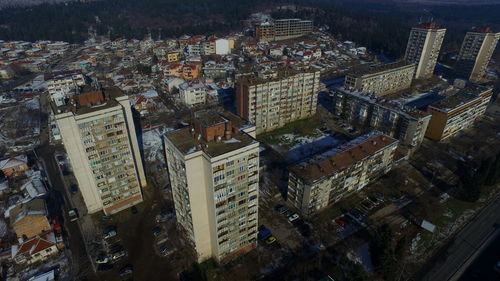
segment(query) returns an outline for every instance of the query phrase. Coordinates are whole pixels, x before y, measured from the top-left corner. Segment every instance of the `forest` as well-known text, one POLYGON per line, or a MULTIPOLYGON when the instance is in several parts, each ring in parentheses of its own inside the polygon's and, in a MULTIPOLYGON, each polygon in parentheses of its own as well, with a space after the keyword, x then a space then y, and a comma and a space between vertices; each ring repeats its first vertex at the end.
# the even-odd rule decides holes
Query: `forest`
POLYGON ((333 34, 345 40, 352 40, 373 50, 382 53, 391 58, 395 58, 403 55, 410 27, 419 21, 433 19, 448 29, 444 48, 455 52, 459 47, 465 31, 473 25, 489 25, 500 31, 500 5, 466 7, 462 6, 414 6, 407 4, 395 4, 390 1, 374 1, 312 0, 259 0, 245 1, 223 0, 103 0, 83 3, 79 1, 57 4, 43 4, 27 8, 12 8, 0 10, 0 40, 21 40, 34 41, 43 39, 54 40, 62 40, 74 43, 83 42, 88 36, 88 29, 91 25, 101 35, 110 34, 112 40, 119 37, 143 39, 149 29, 156 38, 161 31, 162 38, 177 36, 184 34, 223 34, 233 31, 242 31, 243 23, 252 12, 269 11, 276 6, 294 4, 297 8, 293 10, 274 10, 273 16, 278 18, 289 17, 297 17, 313 19, 316 26, 328 25, 333 34))

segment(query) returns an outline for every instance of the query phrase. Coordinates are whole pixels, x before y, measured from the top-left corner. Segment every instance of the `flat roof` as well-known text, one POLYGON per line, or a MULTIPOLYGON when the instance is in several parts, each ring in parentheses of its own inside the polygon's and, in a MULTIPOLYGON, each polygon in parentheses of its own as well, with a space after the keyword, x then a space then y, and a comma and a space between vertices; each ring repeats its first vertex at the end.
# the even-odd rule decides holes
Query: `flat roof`
POLYGON ((290 68, 287 67, 283 68, 279 68, 275 70, 270 70, 277 73, 277 77, 271 78, 262 78, 255 74, 245 75, 237 79, 237 83, 248 85, 256 85, 265 83, 270 82, 277 81, 303 73, 311 73, 320 72, 317 70, 307 69, 301 70, 297 70, 290 68))
POLYGON ((402 60, 396 62, 384 64, 367 65, 363 65, 354 68, 347 74, 356 77, 361 77, 386 71, 391 70, 398 69, 396 68, 411 67, 415 65, 402 60))
POLYGON ((484 86, 476 85, 472 85, 462 89, 458 89, 453 92, 434 104, 430 105, 430 107, 438 109, 444 111, 448 112, 455 109, 476 99, 478 99, 486 93, 491 93, 492 89, 484 86))
POLYGON ((328 177, 372 155, 376 152, 393 144, 398 142, 397 140, 380 132, 373 132, 360 137, 340 147, 312 157, 305 161, 289 168, 290 171, 303 180, 308 183, 312 183, 326 177, 328 177))
MULTIPOLYGON (((90 113, 104 109, 110 108, 118 105, 120 103, 115 99, 124 95, 123 92, 117 87, 107 88, 102 90, 105 96, 105 100, 102 104, 91 106, 81 106, 74 100, 78 94, 74 95, 67 104, 59 107, 52 103, 51 104, 56 114, 67 112, 72 112, 77 115, 90 113)), ((84 95, 90 92, 85 92, 81 94, 84 95)))
MULTIPOLYGON (((219 118, 212 116, 208 116, 209 120, 205 122, 197 118, 201 123, 210 124, 213 122, 218 122, 225 119, 231 121, 233 126, 238 132, 237 134, 233 133, 231 140, 223 140, 219 142, 215 141, 207 142, 201 137, 192 134, 191 126, 187 126, 183 128, 166 133, 165 136, 182 154, 187 155, 202 150, 211 157, 215 157, 259 142, 242 130, 252 126, 248 122, 229 112, 219 113, 219 118)), ((198 118, 208 117, 203 115, 198 118)))

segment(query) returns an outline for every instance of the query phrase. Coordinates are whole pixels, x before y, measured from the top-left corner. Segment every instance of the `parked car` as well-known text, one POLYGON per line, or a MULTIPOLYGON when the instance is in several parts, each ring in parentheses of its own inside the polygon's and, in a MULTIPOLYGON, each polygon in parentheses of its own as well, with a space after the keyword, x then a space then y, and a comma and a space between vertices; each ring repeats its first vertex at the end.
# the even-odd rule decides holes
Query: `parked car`
POLYGON ((270 245, 276 242, 277 241, 276 237, 272 236, 271 236, 269 237, 265 240, 266 245, 267 244, 270 245))
POLYGON ((157 226, 153 228, 152 231, 154 237, 158 237, 161 233, 161 228, 157 226))
POLYGON ((137 214, 138 212, 138 208, 137 210, 136 206, 132 206, 131 209, 131 213, 133 214, 137 214))
POLYGON ((364 214, 356 208, 353 209, 348 212, 354 217, 354 218, 358 220, 362 220, 364 216, 364 214))
POLYGON ((347 224, 346 224, 345 220, 341 219, 336 219, 335 222, 340 226, 344 228, 344 226, 345 228, 347 224))
POLYGON ((160 254, 163 256, 167 256, 173 253, 175 251, 172 249, 170 249, 165 246, 161 246, 159 249, 160 254))
POLYGON ((76 194, 78 191, 78 185, 76 184, 72 184, 70 188, 71 195, 72 194, 76 194))
POLYGON ((120 276, 124 276, 132 273, 133 271, 132 265, 127 265, 121 269, 119 273, 120 276))
POLYGON ((285 206, 281 205, 276 205, 275 210, 279 212, 280 214, 284 214, 285 212, 289 211, 285 206))
POLYGON ((117 235, 117 231, 115 226, 111 226, 107 227, 104 231, 103 235, 104 239, 108 239, 113 237, 117 235))
POLYGON ((289 222, 293 222, 298 219, 299 219, 299 215, 296 213, 294 213, 288 217, 289 222))
POLYGON ((272 234, 270 230, 264 227, 260 229, 259 228, 258 236, 258 240, 261 241, 265 240, 271 236, 272 234))
POLYGON ((114 266, 113 264, 108 262, 109 263, 100 264, 98 265, 97 270, 100 271, 108 271, 112 270, 114 266))
POLYGON ((127 255, 127 252, 125 250, 121 250, 121 251, 116 252, 112 254, 111 259, 114 261, 116 261, 127 255))
POLYGON ((75 207, 74 209, 70 209, 68 212, 68 213, 70 220, 70 221, 74 221, 78 220, 79 217, 78 212, 78 211, 75 207))
POLYGON ((95 262, 97 263, 95 264, 105 264, 109 262, 109 258, 106 256, 101 255, 99 256, 98 256, 95 262))

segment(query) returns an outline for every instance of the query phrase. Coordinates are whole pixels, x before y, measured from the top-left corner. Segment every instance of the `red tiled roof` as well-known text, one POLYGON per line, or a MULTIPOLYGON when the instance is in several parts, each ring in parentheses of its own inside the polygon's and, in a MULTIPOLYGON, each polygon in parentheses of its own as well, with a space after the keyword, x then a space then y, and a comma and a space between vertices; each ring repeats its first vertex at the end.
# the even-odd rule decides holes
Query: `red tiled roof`
POLYGON ((17 253, 16 254, 17 256, 26 254, 31 255, 52 247, 55 244, 39 237, 37 237, 27 241, 21 245, 17 253))

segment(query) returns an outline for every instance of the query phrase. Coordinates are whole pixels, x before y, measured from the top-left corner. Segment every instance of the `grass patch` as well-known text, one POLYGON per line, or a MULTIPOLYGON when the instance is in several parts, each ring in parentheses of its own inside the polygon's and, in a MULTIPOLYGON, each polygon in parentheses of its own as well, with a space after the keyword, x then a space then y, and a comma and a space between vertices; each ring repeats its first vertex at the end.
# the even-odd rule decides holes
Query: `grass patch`
POLYGON ((258 136, 258 140, 271 145, 281 145, 285 147, 290 148, 298 144, 299 143, 293 140, 287 141, 282 138, 282 135, 289 134, 294 134, 304 136, 319 136, 322 134, 315 130, 321 126, 321 121, 314 117, 310 118, 299 120, 289 123, 282 127, 266 133, 261 134, 258 136))

